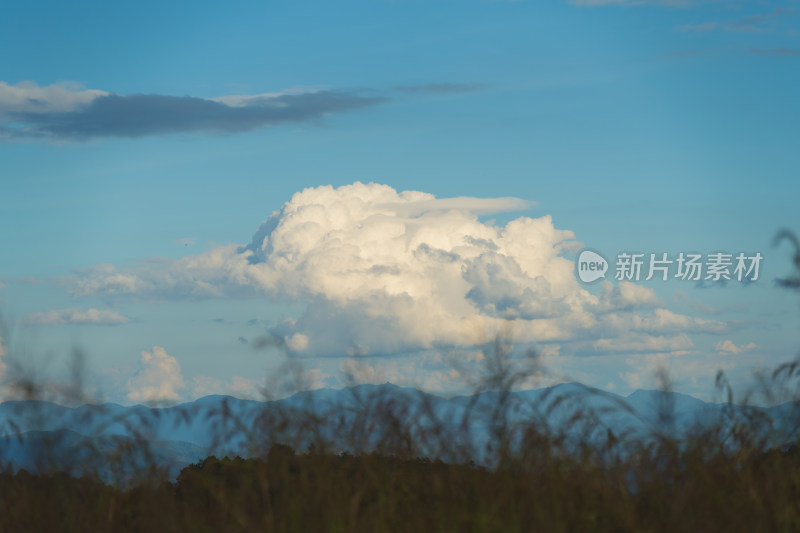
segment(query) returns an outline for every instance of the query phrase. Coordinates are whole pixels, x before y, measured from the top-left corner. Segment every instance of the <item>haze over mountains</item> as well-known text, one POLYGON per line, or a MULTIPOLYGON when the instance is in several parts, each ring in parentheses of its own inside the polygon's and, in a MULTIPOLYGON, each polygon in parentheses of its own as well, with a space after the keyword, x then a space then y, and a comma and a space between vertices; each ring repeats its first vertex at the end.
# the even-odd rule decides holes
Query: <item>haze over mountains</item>
POLYGON ((573 382, 543 389, 509 392, 488 391, 468 396, 442 397, 390 384, 362 385, 339 390, 325 389, 301 392, 285 399, 263 402, 211 395, 192 402, 161 408, 110 404, 70 407, 43 401, 10 401, 0 404, 0 460, 14 468, 35 471, 54 469, 78 473, 96 468, 107 481, 121 478, 123 474, 151 464, 165 469, 173 476, 189 464, 210 455, 251 456, 263 453, 275 442, 287 443, 298 449, 324 446, 333 451, 388 450, 404 434, 414 439, 417 454, 452 460, 465 459, 484 460, 500 431, 518 444, 525 429, 533 427, 579 441, 603 445, 613 433, 617 438, 646 440, 660 434, 679 439, 694 431, 715 428, 724 431, 747 421, 759 429, 772 446, 793 434, 800 410, 795 402, 767 408, 708 403, 680 393, 638 390, 626 397, 592 390, 573 382))

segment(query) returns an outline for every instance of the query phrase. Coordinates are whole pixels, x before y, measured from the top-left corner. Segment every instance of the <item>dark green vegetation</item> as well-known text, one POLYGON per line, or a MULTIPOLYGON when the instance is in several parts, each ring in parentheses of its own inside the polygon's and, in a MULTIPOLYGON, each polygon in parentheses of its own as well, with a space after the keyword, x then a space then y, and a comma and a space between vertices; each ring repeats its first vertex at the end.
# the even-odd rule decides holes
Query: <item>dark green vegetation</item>
MULTIPOLYGON (((658 393, 660 420, 647 434, 627 434, 599 425, 598 412, 582 402, 558 425, 549 425, 546 417, 532 416, 522 423, 510 416, 520 408, 509 391, 518 376, 506 362, 496 342, 493 372, 486 376, 501 388, 488 395, 466 398, 466 418, 437 417, 423 394, 413 403, 402 403, 403 389, 377 387, 378 395, 359 396, 354 388, 352 404, 340 406, 341 418, 316 416, 313 409, 280 409, 266 403, 246 425, 223 405, 218 427, 229 445, 237 435, 248 434, 238 448, 250 459, 210 457, 184 468, 174 478, 156 464, 154 449, 148 441, 117 437, 78 438, 70 432, 26 434, 26 446, 33 442, 49 456, 69 452, 75 475, 40 468, 36 473, 8 468, 0 476, 0 531, 506 531, 800 531, 800 449, 796 421, 800 420, 800 403, 794 401, 781 405, 781 425, 773 424, 761 410, 725 405, 716 421, 697 424, 678 438, 671 393, 658 393), (108 460, 117 462, 124 475, 107 484, 91 466, 108 460), (470 442, 468 430, 487 408, 495 423, 470 442), (423 450, 444 460, 420 457, 423 450)), ((782 365, 772 376, 772 393, 780 386, 797 388, 800 365, 782 365)), ((539 411, 553 412, 577 397, 549 397, 545 393, 537 397, 539 411)), ((588 400, 601 394, 587 390, 588 400)), ((727 391, 722 373, 718 385, 727 391)))
POLYGON ((493 471, 469 465, 449 465, 442 462, 374 454, 360 456, 310 453, 297 455, 288 447, 275 445, 264 459, 208 459, 184 469, 174 483, 146 484, 125 490, 108 486, 91 479, 78 479, 59 474, 36 476, 24 473, 0 475, 0 531, 532 531, 797 531, 800 527, 800 455, 797 448, 763 453, 744 451, 726 455, 699 439, 682 453, 665 442, 620 463, 602 465, 589 453, 576 456, 558 456, 556 444, 543 439, 533 442, 526 453, 493 471))

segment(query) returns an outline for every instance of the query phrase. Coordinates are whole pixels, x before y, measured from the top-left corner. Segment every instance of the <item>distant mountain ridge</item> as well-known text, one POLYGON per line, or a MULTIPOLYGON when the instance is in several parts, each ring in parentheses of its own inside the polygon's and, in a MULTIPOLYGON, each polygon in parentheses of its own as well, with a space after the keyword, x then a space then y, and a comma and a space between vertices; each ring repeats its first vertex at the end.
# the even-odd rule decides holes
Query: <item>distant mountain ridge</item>
POLYGON ((755 419, 764 431, 773 431, 778 439, 794 435, 800 411, 797 402, 762 408, 709 403, 681 393, 638 390, 626 397, 589 388, 578 383, 565 383, 541 389, 509 392, 491 391, 448 398, 388 383, 381 385, 360 385, 343 389, 322 389, 299 392, 287 398, 270 401, 245 400, 216 394, 170 407, 126 406, 111 403, 70 407, 44 401, 10 401, 0 404, 0 461, 16 469, 60 469, 87 461, 100 470, 106 467, 101 457, 116 445, 133 451, 145 442, 150 448, 147 454, 129 457, 130 466, 150 460, 174 474, 186 465, 210 455, 258 455, 275 442, 288 443, 299 449, 323 443, 336 451, 380 449, 398 428, 404 428, 418 440, 420 454, 440 456, 447 445, 464 440, 479 461, 496 430, 522 431, 528 426, 600 442, 611 433, 619 436, 641 438, 660 433, 680 439, 694 429, 755 419), (95 450, 88 456, 81 448, 95 450))

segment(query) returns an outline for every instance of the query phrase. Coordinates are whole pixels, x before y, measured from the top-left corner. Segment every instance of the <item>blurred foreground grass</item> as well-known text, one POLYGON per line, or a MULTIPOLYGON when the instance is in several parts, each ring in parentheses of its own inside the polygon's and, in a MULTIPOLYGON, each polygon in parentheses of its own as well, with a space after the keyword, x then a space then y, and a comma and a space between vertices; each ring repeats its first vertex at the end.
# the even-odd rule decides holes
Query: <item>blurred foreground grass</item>
POLYGON ((265 457, 248 459, 209 458, 182 471, 175 482, 151 480, 125 489, 105 484, 92 477, 75 478, 61 473, 34 475, 24 472, 0 474, 0 531, 796 531, 800 529, 800 455, 796 446, 770 451, 741 450, 726 454, 712 441, 698 438, 682 449, 663 441, 621 461, 601 462, 593 451, 567 455, 549 438, 539 435, 526 445, 524 452, 493 469, 382 453, 344 454, 310 452, 298 455, 288 446, 274 445, 265 457))
MULTIPOLYGON (((597 411, 579 406, 564 424, 550 426, 545 415, 569 399, 541 396, 525 422, 511 415, 519 409, 510 393, 516 370, 503 362, 501 343, 497 343, 492 379, 503 386, 469 404, 457 421, 436 412, 436 405, 422 392, 410 402, 402 402, 403 389, 379 387, 362 394, 359 387, 351 388, 352 400, 321 416, 319 406, 302 402, 277 408, 275 402, 259 404, 255 418, 242 418, 224 400, 210 411, 195 410, 181 414, 189 421, 198 416, 213 422, 218 437, 217 450, 234 449, 249 459, 210 457, 182 469, 176 479, 156 462, 156 446, 146 435, 147 424, 158 424, 163 412, 144 408, 134 417, 104 419, 131 426, 128 437, 79 438, 68 432, 41 432, 49 438, 36 441, 42 462, 32 472, 7 467, 0 475, 0 531, 658 531, 800 531, 800 450, 796 428, 774 427, 756 411, 723 409, 717 422, 698 425, 684 437, 670 432, 670 402, 662 404, 664 423, 647 434, 622 434, 598 425, 597 411), (483 439, 470 439, 472 423, 486 412, 492 422, 483 439), (109 480, 99 474, 111 461, 120 477, 109 480), (69 465, 69 472, 55 471, 55 464, 69 465), (67 453, 67 462, 46 462, 67 453)), ((774 372, 774 383, 795 383, 800 366, 788 363, 774 372)), ((787 419, 798 420, 798 402, 785 403, 787 419)), ((88 413, 103 414, 100 406, 88 413)))

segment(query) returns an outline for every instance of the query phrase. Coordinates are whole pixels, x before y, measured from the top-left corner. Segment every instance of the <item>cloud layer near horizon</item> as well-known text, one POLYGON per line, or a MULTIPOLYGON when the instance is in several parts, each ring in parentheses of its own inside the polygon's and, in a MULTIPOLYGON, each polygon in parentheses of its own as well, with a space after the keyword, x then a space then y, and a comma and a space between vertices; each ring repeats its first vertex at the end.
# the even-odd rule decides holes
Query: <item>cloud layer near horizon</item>
POLYGON ((59 310, 53 310, 26 315, 21 322, 26 325, 67 325, 71 324, 92 325, 120 325, 129 322, 128 318, 117 311, 109 310, 100 310, 92 308, 85 310, 74 308, 59 310))
POLYGON ((351 111, 385 102, 387 98, 373 95, 367 96, 344 90, 328 90, 252 95, 239 95, 211 98, 149 94, 124 95, 87 89, 75 84, 59 84, 41 87, 32 82, 23 82, 13 85, 0 81, 0 140, 35 140, 80 141, 106 137, 137 137, 181 133, 237 133, 275 125, 318 121, 330 114, 351 111))
POLYGON ((571 231, 555 229, 550 216, 517 218, 502 226, 479 220, 479 215, 524 209, 531 204, 515 198, 440 198, 418 191, 399 192, 386 185, 357 183, 337 188, 325 186, 299 191, 264 223, 247 246, 232 244, 176 260, 159 260, 126 268, 102 265, 81 272, 72 280, 71 293, 77 296, 100 296, 110 300, 125 297, 166 300, 179 298, 262 297, 307 303, 307 308, 299 317, 285 320, 272 330, 297 355, 393 354, 411 350, 481 344, 499 333, 511 334, 519 342, 570 343, 587 353, 643 349, 658 351, 684 350, 693 345, 685 333, 724 333, 729 326, 723 322, 680 315, 666 309, 651 289, 633 284, 602 282, 600 295, 593 295, 576 282, 573 262, 561 255, 579 247, 571 231))

